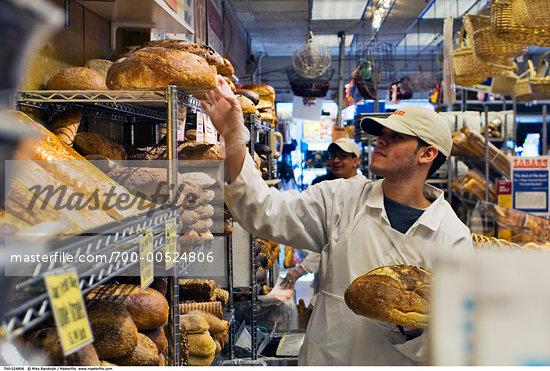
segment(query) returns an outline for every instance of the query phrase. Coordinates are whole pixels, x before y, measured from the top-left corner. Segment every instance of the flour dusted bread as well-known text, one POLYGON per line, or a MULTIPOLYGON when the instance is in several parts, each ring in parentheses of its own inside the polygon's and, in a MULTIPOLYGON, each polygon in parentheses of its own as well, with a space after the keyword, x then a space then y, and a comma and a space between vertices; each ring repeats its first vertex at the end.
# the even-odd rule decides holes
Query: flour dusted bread
POLYGON ((127 57, 116 61, 110 68, 107 75, 107 86, 111 89, 117 90, 162 88, 171 85, 177 85, 189 93, 205 92, 216 88, 215 72, 204 59, 194 54, 179 50, 160 47, 150 47, 138 50, 127 57))
POLYGON ((47 90, 108 90, 105 81, 105 77, 95 70, 85 67, 69 67, 61 70, 49 80, 46 86, 47 90))
POLYGON ((400 265, 393 265, 376 268, 356 278, 345 291, 345 301, 348 307, 356 314, 380 321, 416 328, 425 328, 429 322, 429 284, 431 273, 419 267, 400 265))
POLYGON ((102 75, 105 78, 109 69, 113 63, 112 61, 104 59, 91 59, 86 62, 85 67, 92 69, 96 71, 102 75))
POLYGON ((137 344, 138 340, 138 333, 137 328, 129 314, 122 303, 108 300, 93 300, 87 304, 88 316, 94 337, 94 341, 93 345, 100 359, 107 359, 124 357, 131 353, 137 344))
POLYGON ((206 60, 207 63, 216 67, 216 71, 222 70, 225 71, 226 67, 223 57, 209 46, 197 44, 186 40, 165 39, 163 40, 157 40, 148 42, 143 45, 145 47, 160 47, 178 50, 188 52, 198 56, 206 60))

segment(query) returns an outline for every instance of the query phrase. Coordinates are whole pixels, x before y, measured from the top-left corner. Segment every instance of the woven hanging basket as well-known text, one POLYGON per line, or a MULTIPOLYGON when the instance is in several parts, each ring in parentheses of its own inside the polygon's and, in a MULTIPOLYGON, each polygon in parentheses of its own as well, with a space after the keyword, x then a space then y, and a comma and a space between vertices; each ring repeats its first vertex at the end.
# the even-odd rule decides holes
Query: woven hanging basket
POLYGON ((516 20, 512 8, 512 2, 517 0, 491 0, 491 27, 496 36, 507 41, 517 43, 528 45, 546 46, 550 46, 550 28, 537 26, 531 28, 519 25, 516 20))
POLYGON ((532 60, 527 60, 528 66, 527 70, 523 74, 519 75, 514 88, 514 94, 517 101, 530 101, 536 98, 533 94, 529 83, 530 77, 535 75, 535 72, 532 60))
POLYGON ((550 76, 541 76, 541 68, 544 61, 550 54, 550 51, 549 51, 542 55, 539 61, 535 75, 529 78, 529 84, 534 95, 539 99, 550 99, 550 76))
POLYGON ((550 27, 550 2, 547 0, 512 0, 512 11, 515 19, 518 25, 529 28, 533 28, 550 27))

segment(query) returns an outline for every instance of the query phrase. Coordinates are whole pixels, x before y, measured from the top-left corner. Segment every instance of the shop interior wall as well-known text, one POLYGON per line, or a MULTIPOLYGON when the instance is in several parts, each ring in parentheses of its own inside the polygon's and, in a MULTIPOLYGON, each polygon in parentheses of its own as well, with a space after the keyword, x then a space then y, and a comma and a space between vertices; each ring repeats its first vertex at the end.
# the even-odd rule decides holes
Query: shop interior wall
POLYGON ((239 77, 241 83, 245 83, 249 82, 249 71, 247 71, 247 62, 250 52, 248 37, 247 33, 240 23, 234 11, 228 2, 224 1, 222 4, 223 8, 223 40, 224 50, 218 52, 222 52, 224 56, 230 60, 235 70, 235 75, 239 77))
MULTIPOLYGON (((44 88, 48 80, 61 68, 72 66, 82 66, 87 60, 95 58, 110 58, 110 22, 91 12, 72 0, 70 4, 70 25, 69 29, 62 28, 48 40, 42 44, 40 50, 30 60, 21 88, 27 90, 34 90, 44 88)), ((52 0, 50 1, 64 10, 65 4, 64 0, 52 0)))

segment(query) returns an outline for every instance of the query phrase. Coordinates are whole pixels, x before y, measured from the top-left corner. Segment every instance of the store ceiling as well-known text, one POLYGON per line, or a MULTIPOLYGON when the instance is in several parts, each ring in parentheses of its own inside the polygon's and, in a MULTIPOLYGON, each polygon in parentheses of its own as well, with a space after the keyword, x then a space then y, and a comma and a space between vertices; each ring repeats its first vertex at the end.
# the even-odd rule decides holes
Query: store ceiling
MULTIPOLYGON (((308 35, 310 13, 309 9, 310 1, 312 5, 312 16, 311 27, 315 36, 323 36, 323 41, 333 56, 339 53, 337 33, 344 30, 346 36, 346 55, 355 54, 364 50, 373 36, 372 15, 374 9, 373 1, 342 0, 338 1, 320 0, 229 0, 238 17, 249 34, 252 42, 252 48, 256 54, 271 57, 291 56, 295 50, 306 42, 308 35), (355 19, 325 20, 314 19, 334 12, 335 17, 339 13, 345 13, 344 9, 353 7, 355 19), (328 5, 327 9, 319 5, 328 5)), ((424 10, 434 3, 441 11, 445 6, 449 8, 449 12, 456 12, 459 8, 470 7, 474 4, 484 2, 480 0, 396 0, 377 35, 377 42, 392 45, 398 54, 405 53, 403 38, 406 33, 410 33, 406 54, 417 53, 442 32, 442 18, 417 20, 424 10)), ((437 45, 437 40, 432 45, 437 45)))

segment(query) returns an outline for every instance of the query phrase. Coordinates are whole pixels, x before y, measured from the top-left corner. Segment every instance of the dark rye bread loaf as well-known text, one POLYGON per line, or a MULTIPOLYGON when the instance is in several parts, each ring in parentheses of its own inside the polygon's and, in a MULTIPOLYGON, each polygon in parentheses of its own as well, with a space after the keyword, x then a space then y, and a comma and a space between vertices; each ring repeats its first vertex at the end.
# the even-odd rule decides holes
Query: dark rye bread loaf
POLYGON ((431 272, 418 267, 402 265, 394 265, 376 268, 356 278, 346 290, 344 296, 347 306, 356 314, 380 321, 415 328, 422 328, 427 327, 429 320, 429 284, 431 272))

